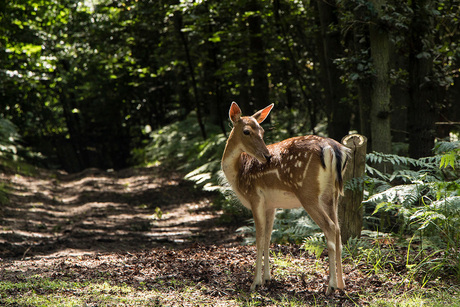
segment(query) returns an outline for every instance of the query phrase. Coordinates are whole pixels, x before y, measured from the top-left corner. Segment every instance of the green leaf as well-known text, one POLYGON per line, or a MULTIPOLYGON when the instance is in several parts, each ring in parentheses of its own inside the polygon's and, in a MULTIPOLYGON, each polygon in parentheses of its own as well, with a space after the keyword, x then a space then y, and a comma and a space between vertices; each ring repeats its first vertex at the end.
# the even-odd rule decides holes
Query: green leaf
POLYGON ((219 35, 217 34, 219 33, 214 33, 214 35, 208 39, 211 42, 216 43, 221 42, 221 39, 219 35))
POLYGON ((455 168, 455 164, 458 154, 455 152, 457 151, 451 151, 447 153, 443 155, 442 155, 440 164, 439 168, 446 168, 449 166, 451 166, 454 170, 455 168))

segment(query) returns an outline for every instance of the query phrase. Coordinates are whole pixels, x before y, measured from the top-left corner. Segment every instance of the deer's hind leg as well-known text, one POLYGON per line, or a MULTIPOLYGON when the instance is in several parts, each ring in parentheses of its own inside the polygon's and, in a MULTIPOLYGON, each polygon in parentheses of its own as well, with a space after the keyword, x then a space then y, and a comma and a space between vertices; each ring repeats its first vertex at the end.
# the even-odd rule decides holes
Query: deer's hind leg
POLYGON ((337 260, 341 261, 341 258, 337 259, 337 256, 341 247, 341 243, 337 244, 337 238, 340 237, 340 230, 338 224, 331 218, 330 213, 331 212, 333 203, 328 201, 324 201, 320 196, 318 199, 312 199, 307 196, 300 196, 299 198, 303 206, 309 215, 322 230, 324 232, 327 242, 329 261, 329 272, 330 276, 329 285, 326 294, 330 294, 335 289, 339 288, 340 285, 343 289, 343 281, 338 283, 337 278, 336 262, 337 260))
POLYGON ((337 281, 337 288, 342 290, 346 287, 343 279, 342 256, 342 242, 340 226, 338 218, 338 207, 339 195, 338 191, 334 191, 332 202, 333 201, 332 211, 329 213, 331 218, 336 225, 336 259, 337 281))
POLYGON ((332 274, 335 273, 335 283, 330 282, 329 287, 327 293, 330 294, 333 290, 338 289, 344 290, 343 272, 342 265, 342 247, 341 234, 340 227, 338 219, 338 202, 339 196, 338 191, 332 191, 329 193, 325 193, 320 199, 322 205, 329 218, 333 223, 332 227, 334 230, 330 237, 326 238, 328 239, 329 259, 330 263, 331 280, 332 282, 332 274), (334 245, 334 249, 330 249, 332 245, 334 245))

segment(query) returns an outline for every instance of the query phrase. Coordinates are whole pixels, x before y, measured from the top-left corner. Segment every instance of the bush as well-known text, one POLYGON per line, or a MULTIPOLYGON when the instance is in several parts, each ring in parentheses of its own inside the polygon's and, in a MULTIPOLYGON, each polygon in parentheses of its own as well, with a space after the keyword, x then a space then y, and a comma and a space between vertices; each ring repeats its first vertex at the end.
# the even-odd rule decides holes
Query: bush
POLYGON ((15 125, 6 119, 0 118, 0 157, 7 157, 11 158, 13 157, 17 157, 18 149, 18 144, 20 137, 17 129, 15 125))

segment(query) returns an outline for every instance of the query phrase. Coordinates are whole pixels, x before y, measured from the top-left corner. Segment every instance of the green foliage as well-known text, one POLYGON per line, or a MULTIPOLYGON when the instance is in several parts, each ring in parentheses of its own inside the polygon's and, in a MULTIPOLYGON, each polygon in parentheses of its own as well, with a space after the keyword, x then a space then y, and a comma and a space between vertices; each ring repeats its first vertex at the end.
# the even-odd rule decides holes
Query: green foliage
POLYGON ((458 141, 456 142, 439 142, 436 144, 434 149, 436 153, 440 154, 441 155, 441 159, 439 167, 441 168, 448 169, 449 165, 454 171, 455 169, 457 164, 458 167, 460 152, 460 142, 458 141))
POLYGON ((370 192, 375 191, 379 192, 369 196, 363 203, 369 214, 371 208, 374 223, 369 223, 370 228, 377 228, 381 231, 390 231, 398 233, 400 236, 409 235, 421 242, 420 247, 421 253, 428 253, 429 255, 420 259, 411 267, 416 275, 423 270, 425 277, 429 279, 446 273, 460 280, 460 264, 458 254, 460 247, 460 180, 458 170, 459 163, 458 156, 459 142, 446 143, 437 143, 434 157, 424 158, 416 160, 393 155, 371 154, 368 159, 373 162, 390 162, 394 168, 393 174, 380 173, 368 166, 368 170, 377 178, 368 178, 368 183, 372 182, 370 192), (428 252, 433 249, 437 252, 428 252), (392 186, 394 182, 399 185, 392 186), (413 169, 404 168, 409 166, 413 169))
POLYGON ((8 120, 0 117, 0 157, 8 157, 10 158, 16 156, 18 152, 18 148, 19 144, 18 143, 20 139, 18 131, 16 126, 8 120))
POLYGON ((306 237, 303 241, 302 248, 309 252, 313 253, 316 257, 317 258, 319 259, 322 253, 326 248, 327 247, 327 243, 323 233, 316 233, 316 234, 306 237))
MULTIPOLYGON (((14 173, 30 175, 35 173, 35 167, 28 163, 29 162, 41 163, 43 157, 38 153, 33 152, 28 148, 24 148, 22 145, 22 139, 18 132, 18 128, 10 121, 8 119, 0 118, 0 170, 14 173)), ((0 188, 0 203, 5 202, 7 198, 6 191, 4 188, 0 188)))
POLYGON ((298 244, 302 242, 304 238, 314 235, 321 230, 311 219, 306 213, 302 207, 297 209, 283 210, 279 210, 276 214, 274 225, 274 229, 272 234, 272 238, 275 242, 280 243, 296 243, 298 244))
POLYGON ((379 234, 375 235, 376 233, 371 231, 365 230, 363 230, 361 234, 361 238, 352 237, 348 239, 348 241, 343 246, 342 256, 345 259, 349 257, 352 259, 356 259, 362 254, 362 250, 365 249, 369 249, 373 246, 372 245, 370 241, 363 238, 368 237, 373 238, 378 237, 379 234))
POLYGON ((149 142, 142 154, 139 154, 138 162, 148 164, 162 163, 166 165, 172 165, 178 169, 187 173, 186 178, 195 182, 199 185, 213 190, 212 182, 217 183, 217 174, 220 169, 220 160, 226 141, 226 137, 221 133, 216 133, 219 131, 217 127, 207 130, 211 135, 208 139, 203 139, 199 132, 199 127, 195 116, 193 113, 181 121, 175 122, 151 133, 149 142))
MULTIPOLYGON (((391 224, 398 224, 403 232, 407 226, 412 228, 413 224, 410 220, 411 216, 417 208, 445 198, 458 195, 458 173, 455 172, 455 167, 460 161, 452 161, 454 167, 444 167, 440 168, 441 162, 446 155, 446 149, 449 156, 451 151, 458 150, 459 142, 449 144, 440 143, 435 150, 440 153, 432 157, 422 158, 417 160, 405 157, 401 157, 394 155, 375 153, 368 154, 368 161, 373 163, 390 162, 394 170, 391 174, 382 173, 368 165, 365 167, 368 174, 366 182, 368 194, 368 198, 363 204, 368 210, 373 209, 372 214, 376 214, 379 212, 390 212, 395 214, 399 219, 397 223, 391 222, 391 224), (400 185, 392 186, 396 183, 400 185)), ((380 223, 380 227, 385 226, 380 223)))
POLYGON ((9 200, 8 195, 8 186, 4 183, 0 183, 0 206, 8 203, 9 200))
MULTIPOLYGON (((272 241, 281 244, 289 243, 300 244, 304 241, 306 237, 316 238, 315 236, 322 230, 314 223, 303 208, 280 210, 276 212, 272 235, 272 241)), ((244 226, 239 228, 238 231, 246 235, 244 243, 247 244, 251 244, 255 243, 255 229, 254 222, 251 218, 249 226, 244 226)))
MULTIPOLYGON (((203 129, 212 130, 215 124, 224 127, 226 122, 226 110, 230 101, 237 100, 248 107, 261 108, 255 97, 262 90, 268 93, 270 102, 277 102, 277 108, 284 111, 284 124, 279 134, 298 135, 310 131, 321 134, 325 132, 329 110, 324 100, 326 82, 322 78, 323 66, 318 56, 323 46, 318 39, 318 8, 312 1, 256 1, 250 5, 247 1, 188 1, 106 0, 90 1, 20 0, 5 2, 0 11, 2 23, 0 35, 0 92, 2 104, 0 114, 14 123, 26 142, 61 166, 73 171, 90 166, 113 168, 125 167, 134 151, 137 158, 144 156, 142 148, 146 139, 145 126, 157 130, 176 121, 180 121, 193 111, 200 111, 203 129), (260 67, 267 69, 262 75, 268 80, 262 87, 257 84, 260 67), (255 34, 250 21, 255 18, 262 24, 255 34), (261 44, 254 44, 254 38, 261 40, 261 44), (254 46, 260 49, 257 55, 254 46)), ((337 74, 349 88, 344 96, 358 119, 356 99, 358 82, 371 79, 374 73, 367 43, 369 38, 360 31, 374 21, 375 9, 368 1, 338 1, 337 9, 330 12, 341 21, 329 29, 346 47, 342 58, 333 59, 341 69, 337 74)), ((418 56, 436 58, 434 74, 429 81, 440 87, 451 89, 457 77, 458 33, 455 29, 459 7, 455 2, 441 1, 426 14, 436 21, 432 31, 439 38, 434 42, 423 40, 424 48, 418 56)), ((407 57, 408 35, 415 12, 408 2, 389 1, 379 24, 391 31, 397 56, 407 57)), ((407 85, 408 73, 402 68, 391 73, 394 83, 407 85)), ((449 107, 455 99, 447 98, 444 107, 449 107)), ((451 163, 453 155, 446 155, 445 163, 451 163)))

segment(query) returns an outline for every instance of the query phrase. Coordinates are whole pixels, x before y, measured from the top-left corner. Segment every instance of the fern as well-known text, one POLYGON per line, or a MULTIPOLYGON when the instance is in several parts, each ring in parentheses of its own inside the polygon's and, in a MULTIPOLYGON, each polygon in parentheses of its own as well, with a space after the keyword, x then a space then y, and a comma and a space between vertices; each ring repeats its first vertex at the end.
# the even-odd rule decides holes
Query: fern
POLYGON ((316 234, 308 237, 304 239, 302 246, 303 249, 314 254, 318 260, 325 249, 327 246, 327 244, 323 233, 318 233, 316 234))
POLYGON ((458 142, 438 142, 435 147, 435 152, 441 154, 440 168, 446 168, 451 167, 453 170, 458 169, 460 162, 459 158, 460 154, 460 141, 456 141, 458 142))
POLYGON ((401 235, 407 234, 412 236, 411 242, 416 237, 420 240, 419 249, 435 249, 439 251, 435 253, 428 251, 433 257, 426 257, 419 263, 415 265, 416 271, 425 270, 425 278, 433 278, 444 272, 454 272, 454 276, 460 280, 460 258, 458 254, 460 247, 460 200, 459 157, 460 149, 459 142, 439 142, 434 149, 435 156, 418 159, 414 159, 378 153, 370 153, 367 161, 371 163, 380 162, 392 163, 394 171, 390 174, 380 172, 369 165, 366 169, 368 178, 364 181, 367 192, 367 200, 363 202, 366 212, 374 218, 364 217, 374 223, 372 227, 378 227, 383 231, 393 231, 397 229, 401 235))
POLYGON ((254 245, 256 241, 255 232, 255 228, 254 221, 252 220, 250 220, 250 225, 246 226, 239 227, 236 231, 246 236, 243 241, 244 246, 245 245, 254 245))
POLYGON ((448 152, 455 151, 460 149, 460 141, 456 141, 452 142, 437 142, 435 146, 434 151, 437 154, 443 154, 448 152))
MULTIPOLYGON (((272 241, 280 244, 291 243, 301 244, 305 238, 317 235, 322 233, 321 229, 316 225, 303 208, 296 208, 298 209, 277 210, 272 233, 272 241)), ((255 231, 254 222, 251 218, 250 222, 250 226, 245 226, 238 229, 237 231, 242 233, 247 236, 245 240, 246 244, 255 242, 255 231)))
MULTIPOLYGON (((430 172, 437 173, 441 157, 439 156, 416 159, 400 156, 393 154, 385 154, 377 152, 373 152, 367 154, 366 158, 368 163, 374 164, 377 163, 391 163, 396 170, 406 170, 412 167, 417 168, 419 172, 430 172)), ((383 179, 391 179, 391 174, 385 174, 380 172, 368 165, 366 165, 366 172, 374 176, 374 173, 383 179)))

